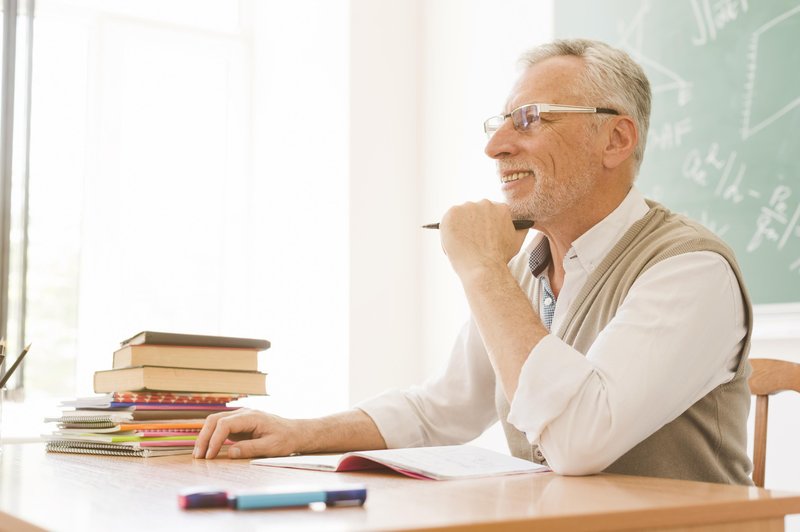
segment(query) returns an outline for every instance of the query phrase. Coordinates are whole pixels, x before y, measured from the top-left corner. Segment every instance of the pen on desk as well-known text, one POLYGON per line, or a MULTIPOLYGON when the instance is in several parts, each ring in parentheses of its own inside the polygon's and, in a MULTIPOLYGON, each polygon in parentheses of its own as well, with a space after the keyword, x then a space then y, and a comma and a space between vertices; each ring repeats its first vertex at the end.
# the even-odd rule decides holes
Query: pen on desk
POLYGON ((366 499, 366 486, 359 484, 353 484, 332 488, 285 487, 277 488, 267 488, 229 493, 225 491, 211 488, 190 488, 181 492, 179 496, 179 506, 184 509, 229 507, 238 510, 280 508, 300 506, 307 506, 314 503, 324 503, 328 506, 355 505, 363 505, 366 499))
MULTIPOLYGON (((527 229, 533 227, 535 222, 532 220, 518 219, 513 220, 514 227, 516 230, 527 229)), ((431 224, 427 224, 422 226, 422 228, 429 229, 439 229, 439 223, 433 223, 431 224)))
POLYGON ((28 344, 22 351, 13 364, 0 379, 0 388, 4 387, 4 386, 9 379, 20 364, 30 348, 32 344, 28 344))

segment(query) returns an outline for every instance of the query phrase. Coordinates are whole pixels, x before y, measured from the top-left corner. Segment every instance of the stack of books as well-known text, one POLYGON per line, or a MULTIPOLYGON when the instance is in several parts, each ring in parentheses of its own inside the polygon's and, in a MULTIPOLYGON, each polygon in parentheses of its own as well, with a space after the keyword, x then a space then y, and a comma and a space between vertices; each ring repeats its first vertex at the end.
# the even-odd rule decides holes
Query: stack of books
POLYGON ((147 457, 191 453, 196 438, 205 418, 212 413, 237 409, 228 404, 246 395, 266 395, 266 374, 258 372, 258 353, 270 347, 268 340, 154 332, 146 331, 124 341, 113 355, 112 369, 94 372, 94 389, 99 395, 61 402, 61 407, 66 409, 60 417, 45 419, 58 424, 57 429, 47 436, 47 452, 59 452, 147 457))

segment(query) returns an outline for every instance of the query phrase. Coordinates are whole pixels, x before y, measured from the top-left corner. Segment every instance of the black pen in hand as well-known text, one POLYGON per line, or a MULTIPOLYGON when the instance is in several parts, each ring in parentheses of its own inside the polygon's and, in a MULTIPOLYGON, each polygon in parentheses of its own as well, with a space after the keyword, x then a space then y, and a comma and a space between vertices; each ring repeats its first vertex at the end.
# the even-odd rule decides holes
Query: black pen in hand
MULTIPOLYGON (((517 230, 525 229, 529 229, 534 226, 534 220, 518 219, 514 219, 513 222, 514 228, 517 230)), ((439 223, 433 223, 431 224, 427 224, 422 226, 422 228, 431 229, 439 229, 439 223)))

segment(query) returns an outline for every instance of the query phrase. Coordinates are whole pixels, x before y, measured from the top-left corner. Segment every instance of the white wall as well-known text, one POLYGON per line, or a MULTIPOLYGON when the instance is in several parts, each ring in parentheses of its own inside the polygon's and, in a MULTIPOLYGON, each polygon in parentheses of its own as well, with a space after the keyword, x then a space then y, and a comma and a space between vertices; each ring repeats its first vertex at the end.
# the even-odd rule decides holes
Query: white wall
MULTIPOLYGON (((483 152, 486 138, 481 125, 486 118, 501 111, 517 73, 517 58, 525 49, 553 39, 553 9, 551 0, 518 0, 484 1, 437 0, 424 3, 422 72, 424 77, 421 104, 422 127, 420 131, 422 188, 419 195, 424 221, 436 221, 452 205, 484 198, 501 200, 494 164, 483 152)), ((468 309, 460 285, 441 250, 437 234, 426 234, 421 246, 422 276, 422 345, 424 373, 428 374, 440 370, 449 355, 454 338, 468 316, 468 309)))
POLYGON ((439 370, 448 357, 454 337, 469 314, 459 284, 441 251, 437 233, 420 229, 421 224, 437 220, 450 205, 486 197, 499 198, 493 163, 484 155, 483 119, 501 109, 516 73, 516 59, 523 50, 552 38, 552 0, 465 1, 461 0, 351 0, 351 14, 350 260, 350 398, 352 403, 390 388, 418 383, 439 370), (522 26, 527 31, 511 31, 522 26))
POLYGON ((263 367, 268 373, 269 398, 251 398, 252 405, 288 416, 318 416, 347 407, 349 333, 349 261, 341 249, 348 249, 349 169, 349 2, 345 0, 295 0, 282 3, 279 13, 271 2, 254 2, 254 106, 253 233, 248 320, 273 342, 273 347, 265 353, 263 367), (292 215, 285 215, 285 204, 292 205, 292 215))
POLYGON ((350 401, 354 402, 379 393, 387 388, 407 386, 419 381, 421 356, 419 310, 421 304, 419 276, 420 267, 418 248, 421 236, 419 211, 420 181, 418 131, 424 126, 419 113, 420 74, 418 66, 421 47, 420 2, 405 0, 351 0, 350 7, 350 216, 349 232, 350 244, 350 401))

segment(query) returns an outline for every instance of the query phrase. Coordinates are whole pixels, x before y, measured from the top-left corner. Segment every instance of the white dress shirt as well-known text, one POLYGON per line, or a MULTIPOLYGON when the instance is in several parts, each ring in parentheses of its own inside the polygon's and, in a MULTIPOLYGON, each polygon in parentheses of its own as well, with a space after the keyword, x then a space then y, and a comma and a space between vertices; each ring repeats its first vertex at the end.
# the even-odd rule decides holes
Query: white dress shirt
MULTIPOLYGON (((733 378, 746 329, 743 297, 735 275, 725 259, 713 252, 693 252, 666 259, 650 268, 636 280, 612 321, 602 331, 585 356, 550 333, 533 348, 523 366, 507 420, 534 444, 538 444, 552 470, 564 474, 589 474, 601 471, 630 449, 676 417, 717 386, 733 378)), ((404 390, 392 390, 356 405, 372 418, 390 448, 461 443, 473 439, 497 420, 495 404, 495 375, 474 321, 466 323, 454 346, 445 372, 424 384, 404 390)), ((571 304, 590 274, 623 235, 649 209, 640 192, 633 188, 621 204, 607 217, 573 242, 564 259, 565 279, 558 297, 551 330, 557 333, 571 304)), ((544 298, 540 298, 542 278, 531 275, 527 257, 545 237, 539 233, 508 266, 540 314, 544 298)))

